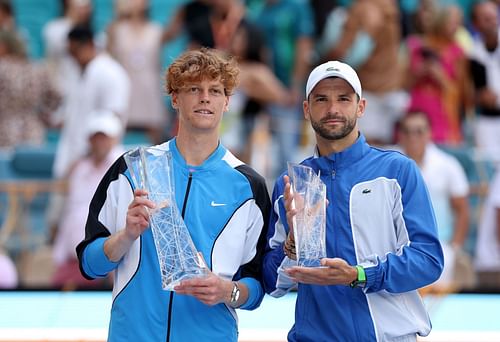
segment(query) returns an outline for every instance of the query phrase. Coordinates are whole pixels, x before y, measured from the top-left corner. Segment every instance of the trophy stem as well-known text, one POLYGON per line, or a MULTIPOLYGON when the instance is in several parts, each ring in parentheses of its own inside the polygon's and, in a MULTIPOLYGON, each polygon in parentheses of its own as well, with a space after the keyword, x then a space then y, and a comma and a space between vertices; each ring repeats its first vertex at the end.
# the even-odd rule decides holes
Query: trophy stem
POLYGON ((326 257, 326 245, 325 241, 326 221, 326 187, 320 178, 320 174, 316 175, 313 169, 307 166, 292 163, 288 163, 288 171, 291 181, 292 207, 296 210, 296 214, 293 219, 295 245, 298 265, 309 267, 319 267, 321 258, 326 257))
POLYGON ((200 254, 196 249, 175 201, 175 186, 171 152, 153 147, 146 148, 140 147, 128 152, 125 157, 131 179, 135 189, 145 189, 148 193, 148 198, 156 203, 156 209, 147 211, 150 217, 150 225, 157 253, 160 269, 162 288, 166 290, 173 290, 174 286, 184 279, 196 277, 202 277, 206 275, 206 267, 200 263, 200 254))

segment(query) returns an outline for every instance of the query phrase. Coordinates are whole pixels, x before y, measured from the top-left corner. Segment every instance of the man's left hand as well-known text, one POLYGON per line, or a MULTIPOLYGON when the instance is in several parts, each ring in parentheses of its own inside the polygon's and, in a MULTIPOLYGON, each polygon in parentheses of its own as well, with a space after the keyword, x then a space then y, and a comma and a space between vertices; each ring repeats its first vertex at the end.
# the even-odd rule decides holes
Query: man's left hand
POLYGON ((177 294, 190 295, 207 305, 215 305, 224 302, 229 302, 233 284, 231 281, 223 279, 211 272, 209 272, 207 276, 202 278, 195 278, 181 281, 181 283, 173 288, 177 294))
POLYGON ((286 273, 296 281, 300 283, 323 285, 349 285, 353 281, 357 279, 357 271, 355 267, 349 265, 345 260, 338 258, 323 258, 321 261, 321 267, 308 267, 296 266, 286 269, 286 273))

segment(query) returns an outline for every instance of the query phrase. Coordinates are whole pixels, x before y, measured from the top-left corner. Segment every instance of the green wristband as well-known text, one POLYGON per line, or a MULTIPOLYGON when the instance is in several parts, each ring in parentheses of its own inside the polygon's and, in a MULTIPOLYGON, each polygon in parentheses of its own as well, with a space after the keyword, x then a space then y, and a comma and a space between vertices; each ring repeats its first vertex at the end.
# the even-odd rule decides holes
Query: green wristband
POLYGON ((366 283, 366 275, 365 271, 363 267, 359 265, 356 265, 357 275, 357 279, 352 282, 351 283, 350 285, 352 288, 357 287, 364 287, 366 283))
POLYGON ((356 268, 358 272, 358 278, 357 280, 361 282, 366 282, 366 275, 365 271, 363 267, 359 265, 357 265, 356 268))

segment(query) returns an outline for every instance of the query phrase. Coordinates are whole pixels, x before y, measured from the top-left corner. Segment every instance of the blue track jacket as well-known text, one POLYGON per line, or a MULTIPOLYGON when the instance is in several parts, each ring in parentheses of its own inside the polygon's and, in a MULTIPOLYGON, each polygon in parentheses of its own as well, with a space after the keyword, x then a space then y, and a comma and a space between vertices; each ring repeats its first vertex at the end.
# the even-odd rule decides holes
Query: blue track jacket
MULTIPOLYGON (((438 238, 434 214, 425 184, 415 163, 398 152, 381 150, 369 146, 366 142, 364 136, 360 135, 355 144, 341 152, 323 157, 314 156, 300 163, 312 167, 326 185, 329 203, 327 207, 326 238, 327 258, 343 258, 351 265, 362 265, 366 270, 367 281, 365 289, 344 286, 327 286, 299 284, 295 315, 295 323, 288 335, 289 341, 314 342, 329 341, 415 341, 417 334, 425 336, 430 332, 431 326, 428 315, 416 290, 437 280, 441 273, 443 265, 443 254, 438 238)), ((267 248, 264 260, 265 291, 276 297, 282 296, 296 285, 284 274, 283 269, 296 263, 284 255, 283 246, 288 231, 282 194, 285 187, 281 176, 275 186, 272 198, 273 207, 267 240, 267 248)))
MULTIPOLYGON (((103 250, 105 239, 113 233, 125 227, 126 213, 133 196, 133 189, 130 175, 123 157, 120 157, 103 178, 90 205, 85 238, 77 247, 82 273, 89 279, 106 276, 110 271, 114 271, 113 301, 109 329, 109 341, 161 341, 178 342, 201 341, 238 341, 237 318, 235 310, 223 304, 208 306, 193 297, 162 290, 159 265, 151 230, 147 229, 134 243, 131 248, 118 263, 110 262, 103 250)), ((257 173, 237 159, 220 144, 213 153, 201 166, 188 166, 177 149, 175 139, 158 146, 172 152, 177 206, 182 213, 186 224, 197 250, 201 252, 209 268, 219 276, 244 282, 249 289, 249 299, 241 308, 250 310, 259 307, 264 295, 261 270, 270 206, 270 201, 264 180, 257 173)))

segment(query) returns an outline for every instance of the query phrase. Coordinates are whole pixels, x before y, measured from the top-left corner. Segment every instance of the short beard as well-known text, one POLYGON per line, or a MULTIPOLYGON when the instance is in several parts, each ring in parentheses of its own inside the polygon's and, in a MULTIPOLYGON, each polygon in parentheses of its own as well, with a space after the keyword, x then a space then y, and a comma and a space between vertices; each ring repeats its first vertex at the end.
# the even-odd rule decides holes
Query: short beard
POLYGON ((331 115, 319 121, 315 121, 311 120, 311 124, 314 130, 318 135, 327 140, 338 140, 343 138, 347 136, 352 132, 356 125, 356 119, 351 120, 347 118, 342 118, 344 121, 344 125, 338 129, 334 130, 330 129, 325 126, 323 122, 332 119, 336 119, 337 117, 331 115))

